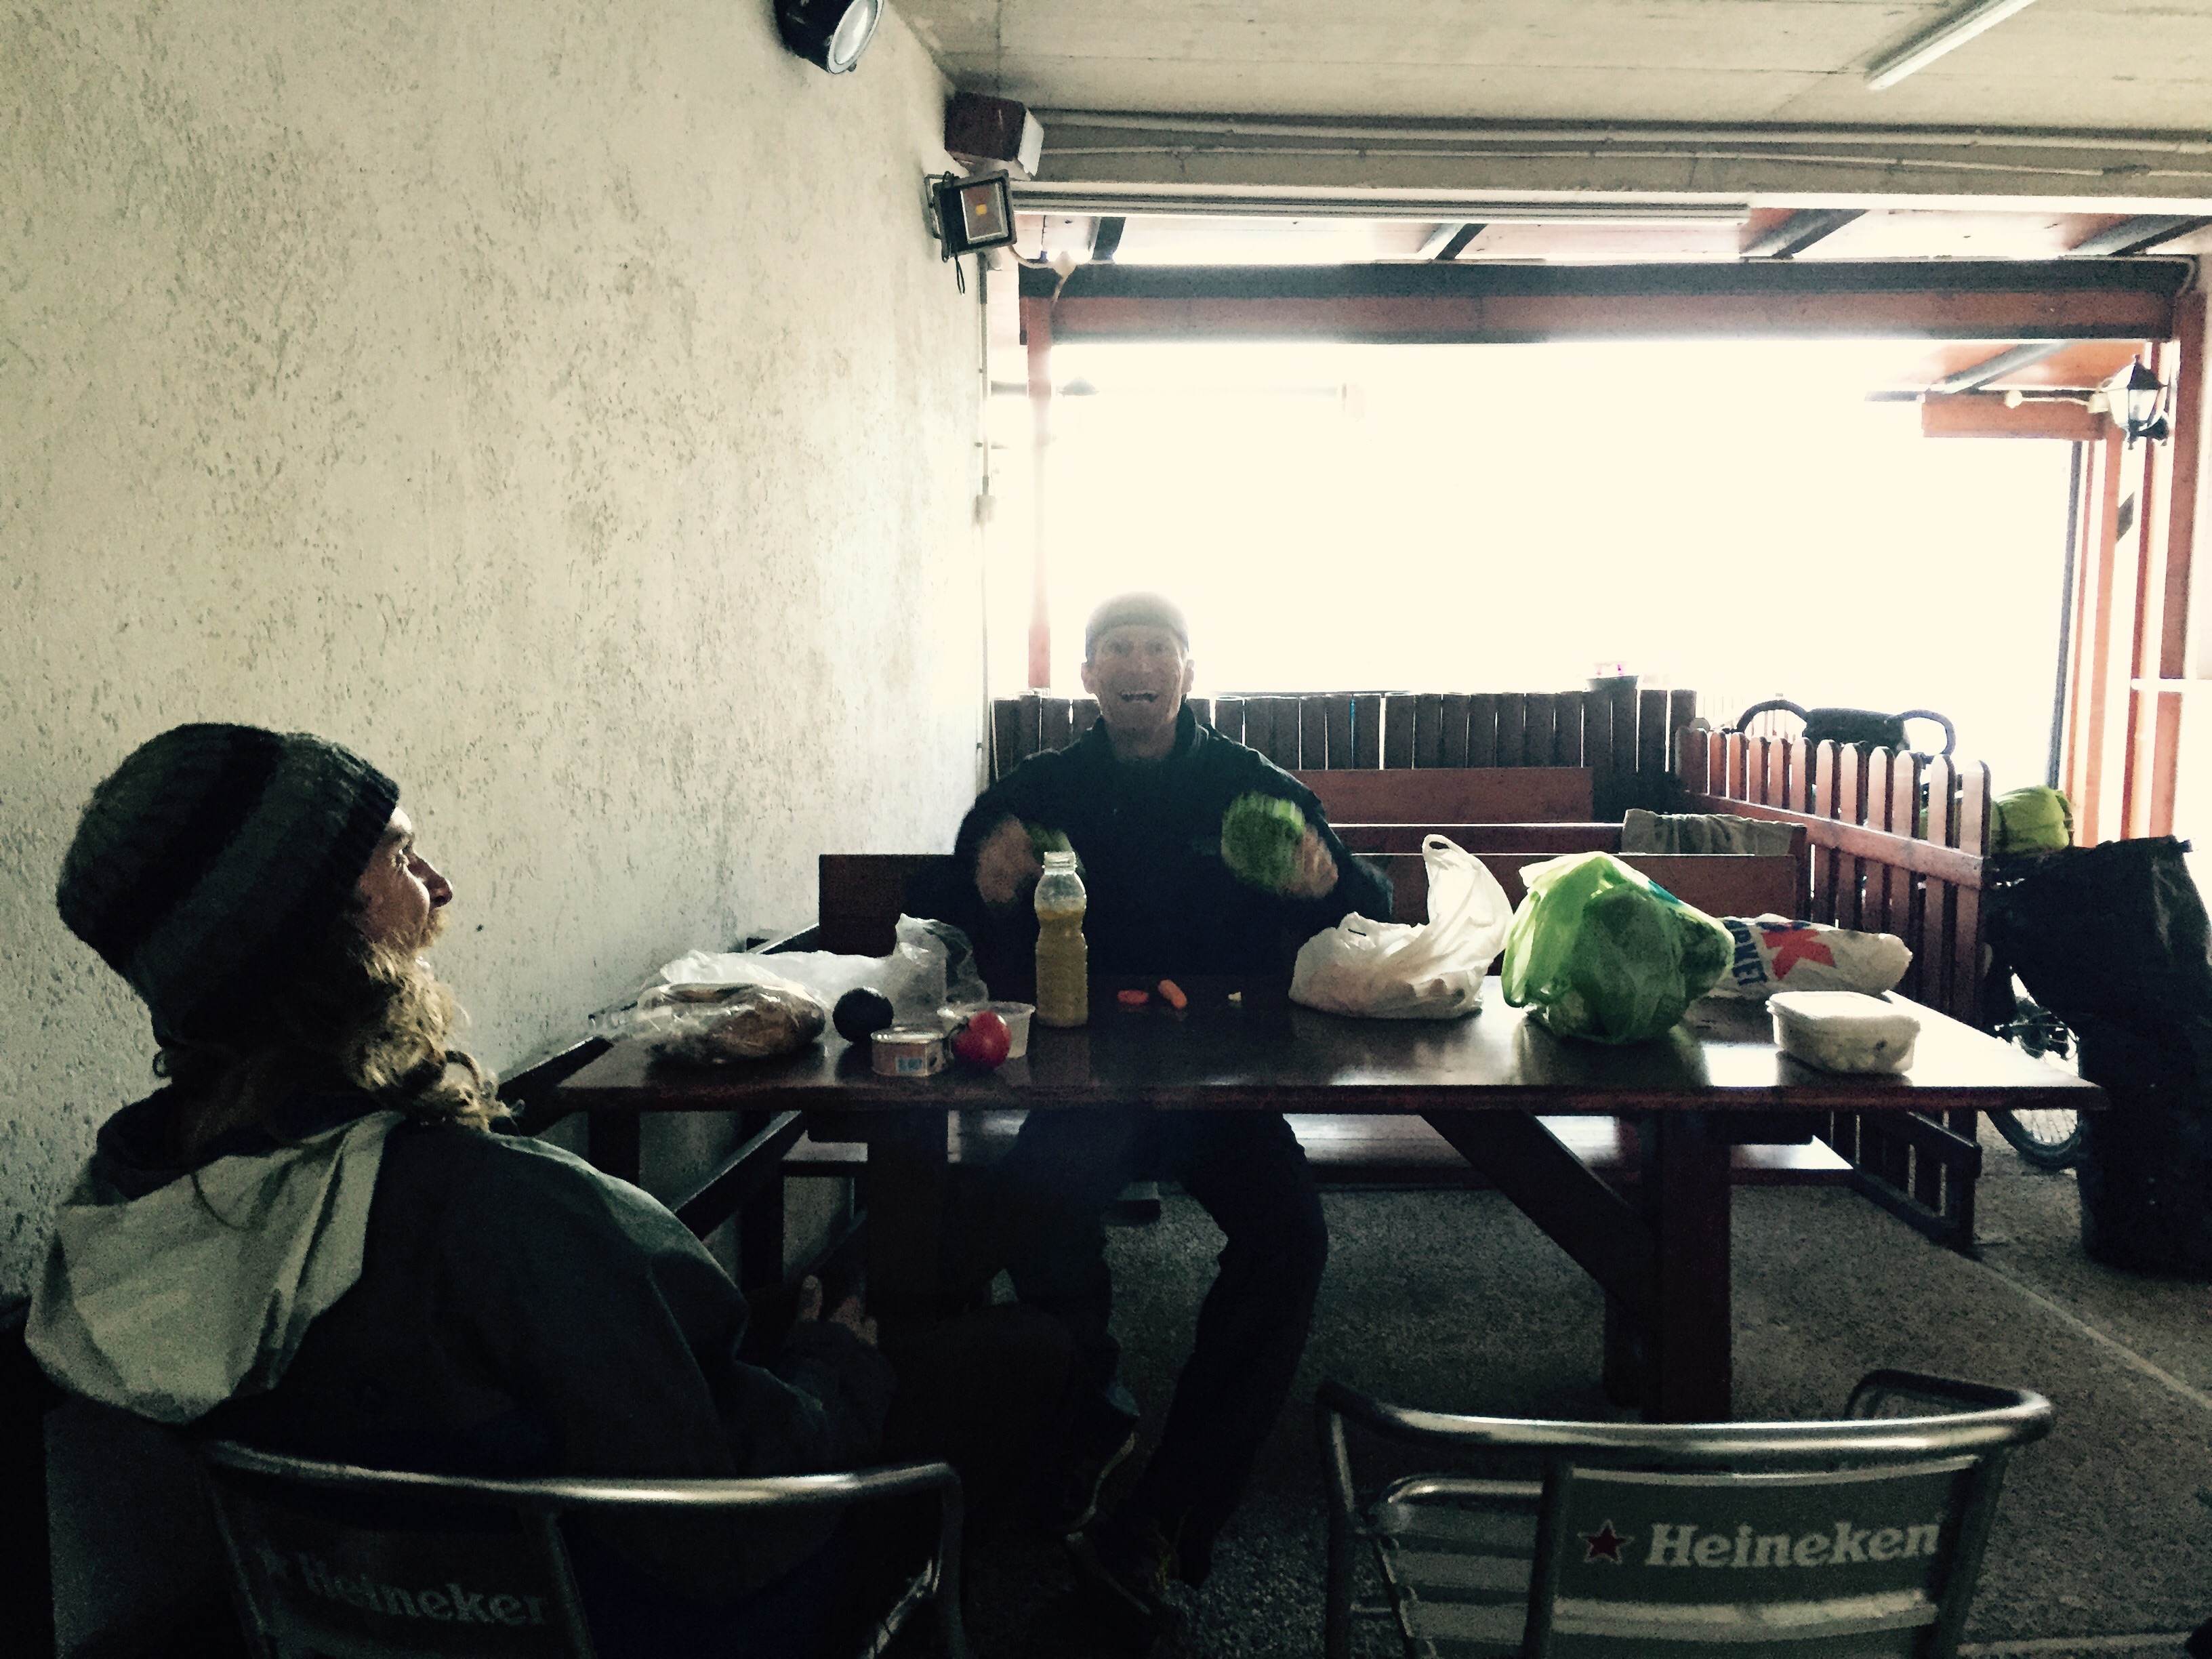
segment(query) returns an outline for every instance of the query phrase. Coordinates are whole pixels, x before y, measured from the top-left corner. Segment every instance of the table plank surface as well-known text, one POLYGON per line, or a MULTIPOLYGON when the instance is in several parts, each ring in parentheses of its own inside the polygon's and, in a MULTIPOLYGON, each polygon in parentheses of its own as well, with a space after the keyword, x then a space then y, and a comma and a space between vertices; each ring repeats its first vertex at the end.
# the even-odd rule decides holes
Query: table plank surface
POLYGON ((1028 1055, 988 1073, 958 1066, 927 1079, 879 1077, 864 1052, 828 1032, 817 1045, 783 1059, 708 1067, 656 1061, 641 1042, 624 1041, 558 1086, 560 1106, 595 1113, 774 1109, 828 1112, 1014 1109, 1113 1103, 1180 1109, 1249 1109, 1334 1114, 1519 1110, 1547 1114, 1736 1110, 1802 1113, 2046 1107, 2100 1109, 2102 1091, 1932 1010, 1908 1004, 1921 1023, 1913 1068, 1899 1077, 1828 1073, 1779 1053, 1763 1004, 1711 999, 1662 1039, 1620 1048, 1559 1037, 1504 1000, 1497 978, 1486 981, 1480 1012, 1452 1022, 1348 1019, 1276 1001, 1245 1005, 1200 996, 1181 1014, 1156 1001, 1133 1012, 1103 1000, 1088 1026, 1064 1031, 1033 1025, 1028 1055))

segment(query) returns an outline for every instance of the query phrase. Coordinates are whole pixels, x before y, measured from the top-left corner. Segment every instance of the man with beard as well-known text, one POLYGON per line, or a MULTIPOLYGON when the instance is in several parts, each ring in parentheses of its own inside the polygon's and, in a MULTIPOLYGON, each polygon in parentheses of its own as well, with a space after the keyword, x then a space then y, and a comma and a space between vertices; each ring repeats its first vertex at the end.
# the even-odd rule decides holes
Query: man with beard
MULTIPOLYGON (((453 889, 421 853, 392 781, 354 753, 308 735, 210 723, 176 727, 142 745, 92 795, 65 858, 56 898, 64 922, 130 982, 150 1010, 165 1087, 107 1120, 83 1176, 63 1205, 27 1334, 34 1354, 64 1387, 144 1417, 305 1456, 443 1473, 730 1478, 856 1468, 877 1455, 893 1401, 893 1375, 857 1302, 820 1319, 818 1291, 763 1365, 740 1360, 748 1306, 717 1262, 665 1207, 562 1150, 492 1130, 504 1115, 489 1075, 449 1042, 459 1011, 421 955, 441 931, 453 889)), ((799 1651, 841 1569, 829 1516, 757 1523, 624 1523, 574 1534, 580 1585, 601 1655, 799 1651)), ((1041 1423, 1064 1370, 1064 1341, 1033 1378, 1009 1376, 992 1399, 1018 1435, 1030 1382, 1041 1423)), ((1012 1371, 1036 1352, 1015 1335, 1012 1371)))
MULTIPOLYGON (((956 1303, 972 1303, 1002 1267, 1022 1300, 1060 1317, 1074 1340, 1079 1400, 1050 1524, 1065 1534, 1076 1570, 1107 1619, 1142 1644, 1174 1621, 1169 1580, 1199 1585, 1208 1573, 1215 1537, 1236 1504, 1288 1392, 1309 1327, 1328 1249, 1319 1198, 1301 1147, 1279 1113, 1158 1111, 1031 1112, 1013 1147, 966 1206, 947 1250, 947 1290, 956 1303), (1119 1382, 1101 1216, 1127 1181, 1152 1174, 1176 1176, 1228 1236, 1158 1448, 1134 1490, 1113 1516, 1093 1521, 1103 1481, 1134 1446, 1136 1406, 1119 1382)), ((1227 977, 1254 987, 1287 980, 1297 946, 1352 911, 1389 919, 1389 882, 1347 853, 1311 792, 1260 755, 1200 723, 1184 702, 1195 673, 1181 611, 1160 595, 1132 592, 1102 604, 1086 625, 1083 684, 1099 702, 1098 721, 1070 748, 1032 757, 982 794, 960 826, 944 912, 975 936, 987 979, 1011 988, 1026 981, 1036 927, 1030 901, 1042 869, 1028 826, 1064 836, 1083 863, 1090 968, 1099 975, 1227 977), (1285 883, 1264 889, 1232 873, 1222 856, 1224 817, 1233 802, 1254 793, 1296 804, 1308 824, 1285 883)))

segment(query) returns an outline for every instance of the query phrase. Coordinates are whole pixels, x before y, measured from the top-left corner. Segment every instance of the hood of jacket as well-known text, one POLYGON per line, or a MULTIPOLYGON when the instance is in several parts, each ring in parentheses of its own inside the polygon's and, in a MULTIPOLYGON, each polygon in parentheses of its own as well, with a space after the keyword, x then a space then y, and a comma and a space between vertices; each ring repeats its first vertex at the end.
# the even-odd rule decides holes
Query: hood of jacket
POLYGON ((222 1138, 190 1164, 164 1156, 169 1103, 160 1095, 121 1111, 103 1127, 96 1151, 59 1209, 26 1331, 27 1345, 50 1376, 75 1393, 167 1424, 188 1424, 232 1397, 271 1389, 281 1378, 312 1322, 359 1279, 369 1210, 386 1135, 404 1117, 353 1095, 319 1097, 289 1117, 283 1140, 257 1128, 222 1138))

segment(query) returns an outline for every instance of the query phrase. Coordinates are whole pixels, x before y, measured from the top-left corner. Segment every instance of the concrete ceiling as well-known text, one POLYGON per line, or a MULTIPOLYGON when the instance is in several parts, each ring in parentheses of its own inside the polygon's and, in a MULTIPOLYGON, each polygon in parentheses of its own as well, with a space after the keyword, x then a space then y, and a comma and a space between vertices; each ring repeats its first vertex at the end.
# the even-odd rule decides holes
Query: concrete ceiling
POLYGON ((1914 196, 1928 204, 2004 198, 2008 207, 2079 211, 2103 202, 2181 210, 2212 198, 2212 0, 2039 0, 1887 91, 1869 89, 1867 67, 1963 5, 1960 0, 898 0, 898 9, 959 88, 1018 99, 1042 118, 1047 146, 1037 183, 1225 191, 1625 194, 1847 205, 1914 196))
POLYGON ((2212 6, 2201 0, 2040 0, 1887 91, 1869 92, 1863 76, 1869 64, 1960 7, 1959 0, 898 0, 897 7, 957 85, 1052 109, 1443 120, 1968 126, 2203 134, 2212 121, 2212 6))

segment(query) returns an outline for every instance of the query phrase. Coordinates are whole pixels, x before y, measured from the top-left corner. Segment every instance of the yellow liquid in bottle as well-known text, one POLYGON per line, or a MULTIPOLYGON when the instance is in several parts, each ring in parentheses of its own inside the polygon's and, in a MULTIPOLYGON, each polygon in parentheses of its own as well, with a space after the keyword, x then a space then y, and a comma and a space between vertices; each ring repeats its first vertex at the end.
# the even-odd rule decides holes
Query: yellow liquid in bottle
POLYGON ((1073 1027, 1086 1024, 1088 1010, 1087 945, 1081 930, 1085 908, 1037 910, 1039 927, 1036 950, 1036 1020, 1048 1026, 1073 1027))

